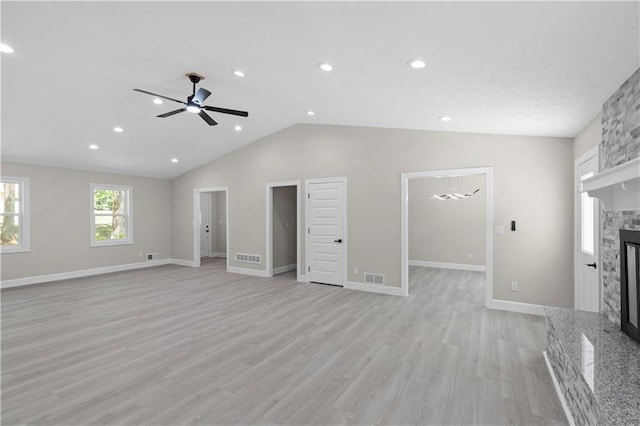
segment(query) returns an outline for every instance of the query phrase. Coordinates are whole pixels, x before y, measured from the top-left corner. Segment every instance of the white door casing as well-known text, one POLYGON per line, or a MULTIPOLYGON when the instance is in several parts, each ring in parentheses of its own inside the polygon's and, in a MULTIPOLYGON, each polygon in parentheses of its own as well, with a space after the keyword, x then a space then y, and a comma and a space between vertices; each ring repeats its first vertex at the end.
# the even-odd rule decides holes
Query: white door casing
POLYGON ((200 257, 210 257, 211 239, 211 194, 200 194, 200 257))
POLYGON ((578 159, 575 165, 576 199, 575 213, 576 230, 575 235, 576 239, 575 254, 575 292, 574 303, 577 310, 600 312, 599 265, 599 201, 588 196, 587 192, 582 192, 582 181, 597 174, 599 169, 598 149, 594 148, 578 159))
POLYGON ((306 201, 305 205, 306 217, 306 274, 309 281, 343 286, 346 281, 346 178, 337 178, 335 179, 315 179, 306 181, 306 201))

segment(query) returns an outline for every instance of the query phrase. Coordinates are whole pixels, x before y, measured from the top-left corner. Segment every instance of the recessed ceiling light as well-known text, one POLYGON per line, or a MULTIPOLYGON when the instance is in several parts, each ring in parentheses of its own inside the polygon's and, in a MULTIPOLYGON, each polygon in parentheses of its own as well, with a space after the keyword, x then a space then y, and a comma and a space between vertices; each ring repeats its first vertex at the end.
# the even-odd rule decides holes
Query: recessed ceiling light
POLYGON ((236 125, 234 128, 235 131, 241 131, 242 129, 243 128, 239 125, 236 125))
POLYGON ((235 70, 233 71, 234 75, 235 75, 239 77, 244 77, 245 75, 245 73, 241 70, 235 70))
POLYGON ((173 163, 178 163, 178 159, 176 158, 172 158, 171 161, 173 163))
POLYGON ((326 71, 332 71, 333 68, 332 65, 331 65, 327 63, 319 63, 318 66, 321 70, 326 71))
POLYGON ((119 133, 123 132, 123 128, 116 126, 118 127, 114 127, 113 131, 119 133))
POLYGON ((451 121, 452 119, 451 117, 447 116, 441 116, 438 118, 442 121, 451 121))
POLYGON ((95 144, 91 144, 90 146, 89 144, 89 149, 93 150, 97 150, 99 147, 99 146, 95 144))
POLYGON ((5 53, 12 53, 15 51, 11 47, 5 44, 0 44, 0 52, 5 53))
POLYGON ((425 68, 426 64, 423 60, 417 59, 412 59, 414 60, 410 60, 408 63, 412 68, 417 69, 425 68))
POLYGON ((159 98, 155 98, 154 100, 153 98, 153 103, 158 105, 163 104, 163 100, 159 98))
POLYGON ((310 116, 314 116, 315 114, 315 112, 310 110, 305 113, 310 116))

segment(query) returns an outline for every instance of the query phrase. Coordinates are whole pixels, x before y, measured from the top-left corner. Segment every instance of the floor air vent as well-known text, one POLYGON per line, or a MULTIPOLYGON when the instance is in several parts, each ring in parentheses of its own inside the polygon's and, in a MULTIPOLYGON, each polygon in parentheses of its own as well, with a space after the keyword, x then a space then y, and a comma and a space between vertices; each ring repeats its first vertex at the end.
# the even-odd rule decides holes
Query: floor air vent
POLYGON ((379 285, 384 285, 385 282, 384 275, 382 274, 369 273, 365 272, 364 275, 364 279, 365 283, 379 285))
POLYGON ((259 264, 261 263, 261 256, 259 255, 250 254, 236 253, 235 256, 235 261, 240 262, 259 264))

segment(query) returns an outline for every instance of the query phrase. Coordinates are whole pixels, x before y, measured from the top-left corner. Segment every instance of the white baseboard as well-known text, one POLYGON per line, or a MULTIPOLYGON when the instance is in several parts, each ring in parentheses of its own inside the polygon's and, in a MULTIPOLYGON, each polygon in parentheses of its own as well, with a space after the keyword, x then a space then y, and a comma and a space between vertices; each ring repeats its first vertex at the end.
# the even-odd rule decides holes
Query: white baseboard
POLYGON ((401 296, 403 295, 401 287, 394 287, 382 285, 377 285, 367 284, 356 282, 348 281, 342 286, 346 289, 356 290, 389 295, 401 296))
POLYGON ((565 415, 570 426, 575 426, 575 422, 569 408, 561 388, 556 376, 554 372, 546 351, 542 351, 547 368, 552 379, 553 384, 557 395, 560 401, 565 415))
POLYGON ((298 275, 297 280, 298 282, 309 283, 310 281, 308 276, 306 275, 298 275))
POLYGON ((491 309, 508 311, 520 313, 537 315, 541 316, 545 316, 544 307, 540 305, 518 302, 502 300, 492 299, 487 306, 487 308, 491 309))
POLYGON ((36 284, 83 277, 130 270, 157 266, 175 263, 173 259, 161 259, 156 260, 102 267, 66 272, 27 277, 1 281, 0 288, 9 288, 36 284))
POLYGON ((227 253, 225 252, 212 252, 211 254, 210 252, 210 257, 222 258, 226 258, 227 257, 227 253))
POLYGON ((273 269, 273 275, 281 274, 287 272, 292 271, 297 269, 297 265, 298 264, 294 263, 292 264, 279 267, 273 269))
POLYGON ((261 277, 268 277, 267 271, 263 270, 260 270, 245 268, 230 266, 227 267, 227 272, 246 275, 261 277))
POLYGON ((460 264, 456 263, 435 262, 429 261, 409 260, 409 266, 415 266, 437 268, 458 270, 477 271, 483 272, 486 271, 486 266, 482 265, 460 264))
POLYGON ((171 263, 175 265, 182 266, 192 267, 196 267, 198 266, 195 261, 189 260, 176 259, 172 259, 171 263))

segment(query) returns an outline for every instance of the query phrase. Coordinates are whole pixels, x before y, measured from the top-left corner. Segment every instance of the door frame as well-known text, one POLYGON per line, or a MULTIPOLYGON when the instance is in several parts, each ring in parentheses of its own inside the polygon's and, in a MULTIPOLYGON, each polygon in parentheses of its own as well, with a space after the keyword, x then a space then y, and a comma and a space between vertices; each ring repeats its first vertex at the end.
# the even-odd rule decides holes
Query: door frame
MULTIPOLYGON (((581 185, 578 174, 578 170, 579 166, 595 157, 597 166, 596 175, 600 172, 600 164, 599 145, 595 145, 575 160, 574 165, 574 249, 573 257, 574 259, 574 309, 578 309, 582 292, 579 255, 581 249, 580 244, 580 238, 581 230, 579 226, 581 222, 581 185)), ((601 217, 601 207, 599 199, 594 198, 597 213, 594 219, 594 237, 595 241, 594 248, 594 257, 598 266, 598 275, 599 310, 601 310, 603 305, 602 278, 602 263, 600 257, 600 239, 601 217)))
POLYGON ((195 267, 201 267, 200 256, 200 225, 199 221, 200 215, 200 196, 202 193, 221 192, 225 192, 226 210, 225 214, 226 218, 226 246, 227 250, 226 263, 226 267, 228 271, 230 261, 229 248, 230 233, 229 218, 229 194, 228 187, 207 187, 203 188, 195 188, 193 191, 193 220, 192 224, 193 232, 193 254, 194 258, 193 265, 195 267))
POLYGON ((265 238, 266 245, 265 250, 265 260, 267 277, 273 277, 273 188, 278 187, 286 187, 295 186, 296 190, 296 255, 297 281, 301 281, 301 277, 303 276, 301 264, 301 243, 300 239, 302 226, 301 213, 301 194, 300 192, 301 184, 300 180, 289 181, 267 182, 265 188, 266 191, 265 196, 266 203, 265 226, 266 233, 265 238))
MULTIPOLYGON (((211 222, 211 204, 212 198, 210 192, 204 192, 200 193, 201 201, 204 196, 208 199, 209 207, 208 228, 209 226, 209 249, 207 253, 206 257, 211 257, 211 231, 212 227, 211 222)), ((202 202, 200 201, 199 209, 200 213, 200 218, 202 215, 202 202)), ((200 243, 200 256, 202 259, 202 248, 200 243)), ((202 222, 199 227, 202 228, 202 222)), ((199 232, 199 236, 201 239, 201 235, 199 232)), ((200 228, 200 232, 202 231, 200 228)))
MULTIPOLYGON (((347 177, 305 179, 305 190, 304 195, 308 195, 305 198, 305 228, 309 229, 310 219, 309 200, 310 188, 310 184, 321 183, 342 182, 343 186, 343 236, 343 249, 342 258, 343 266, 342 287, 346 286, 348 282, 348 244, 349 240, 348 235, 348 215, 347 213, 348 209, 347 202, 348 198, 347 191, 347 177)), ((307 273, 310 267, 309 257, 310 249, 310 232, 304 233, 305 237, 304 275, 300 276, 298 281, 309 282, 310 278, 307 273)))
POLYGON ((493 305, 493 224, 494 217, 493 182, 493 167, 479 167, 475 168, 451 169, 401 173, 401 293, 404 297, 409 295, 409 288, 408 284, 409 272, 408 257, 409 253, 409 201, 408 197, 409 193, 409 181, 415 179, 429 177, 453 175, 464 176, 481 174, 485 175, 485 255, 486 266, 485 279, 485 306, 490 307, 493 305))

